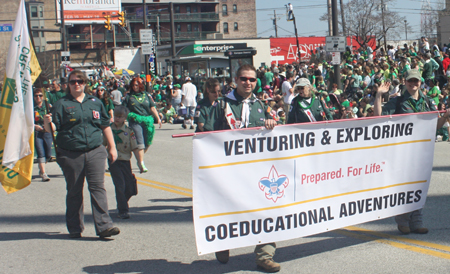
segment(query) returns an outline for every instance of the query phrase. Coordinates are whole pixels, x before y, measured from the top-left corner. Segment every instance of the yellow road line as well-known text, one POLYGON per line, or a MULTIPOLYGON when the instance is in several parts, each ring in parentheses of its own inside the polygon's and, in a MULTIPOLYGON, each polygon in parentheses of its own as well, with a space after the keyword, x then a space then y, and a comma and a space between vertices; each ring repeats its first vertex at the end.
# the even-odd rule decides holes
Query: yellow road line
MULTIPOLYGON (((357 228, 358 227, 348 227, 345 229, 350 229, 351 231, 345 230, 338 230, 332 231, 345 236, 359 239, 369 241, 374 241, 392 246, 398 248, 407 250, 419 253, 433 256, 441 258, 450 260, 450 254, 442 252, 414 246, 397 242, 389 239, 390 238, 395 239, 393 238, 398 238, 399 241, 408 242, 412 243, 414 240, 406 238, 376 232, 357 228), (387 239, 381 239, 370 236, 357 233, 353 231, 359 231, 370 234, 374 235, 378 234, 382 237, 389 238, 387 239)), ((430 246, 434 245, 434 244, 421 241, 416 241, 421 243, 425 246, 430 246)), ((442 247, 449 248, 448 247, 440 245, 436 245, 442 247)))
POLYGON ((154 185, 138 181, 138 185, 139 184, 151 187, 157 189, 163 190, 177 194, 188 197, 192 197, 193 195, 191 194, 179 191, 167 188, 156 185, 154 185))
POLYGON ((387 234, 373 231, 353 226, 350 226, 345 228, 345 229, 353 231, 357 231, 359 232, 366 233, 380 237, 392 239, 403 242, 435 249, 450 252, 450 247, 448 246, 432 243, 413 239, 392 235, 387 234))
POLYGON ((423 140, 406 141, 404 142, 385 144, 373 146, 361 147, 349 148, 337 150, 310 153, 291 156, 274 158, 260 159, 256 160, 242 161, 230 163, 221 164, 206 166, 200 166, 197 168, 202 169, 216 168, 220 167, 238 165, 254 163, 260 162, 275 161, 294 159, 304 157, 319 155, 328 154, 351 151, 360 150, 372 149, 377 148, 393 146, 423 142, 431 142, 431 139, 421 139, 423 140))
POLYGON ((180 190, 187 192, 192 193, 192 190, 187 188, 180 187, 173 185, 168 184, 154 181, 148 179, 137 177, 135 177, 139 180, 141 180, 155 184, 167 187, 180 190))
MULTIPOLYGON (((191 197, 192 197, 192 190, 190 189, 180 187, 173 185, 163 183, 150 180, 144 178, 136 177, 136 179, 138 179, 137 183, 143 185, 148 186, 153 188, 170 192, 184 196, 191 197), (152 183, 150 184, 139 181, 141 180, 146 181, 152 183), (181 192, 183 191, 187 191, 185 192, 181 192), (187 192, 191 192, 189 193, 185 193, 187 192), (178 191, 181 190, 183 190, 182 191, 178 191)), ((110 174, 106 174, 106 176, 111 177, 111 175, 110 174)))
POLYGON ((274 209, 285 208, 301 204, 303 204, 323 200, 343 196, 360 193, 365 192, 373 191, 390 188, 399 186, 423 183, 427 182, 425 179, 420 181, 409 182, 403 183, 375 188, 355 191, 327 196, 313 199, 297 202, 284 205, 270 207, 254 209, 250 210, 239 211, 219 213, 199 216, 200 219, 221 216, 239 214, 255 212, 270 210, 274 209))

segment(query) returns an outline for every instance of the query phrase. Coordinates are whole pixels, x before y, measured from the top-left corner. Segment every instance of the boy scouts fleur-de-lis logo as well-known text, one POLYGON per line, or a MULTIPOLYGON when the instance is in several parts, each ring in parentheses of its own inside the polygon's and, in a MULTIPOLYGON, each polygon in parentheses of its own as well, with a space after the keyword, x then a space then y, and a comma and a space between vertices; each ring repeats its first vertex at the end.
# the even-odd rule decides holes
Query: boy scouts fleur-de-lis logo
POLYGON ((289 178, 285 175, 279 175, 276 169, 273 165, 267 177, 261 178, 258 184, 260 190, 264 192, 267 199, 272 200, 275 204, 278 199, 284 197, 284 191, 289 184, 289 178))

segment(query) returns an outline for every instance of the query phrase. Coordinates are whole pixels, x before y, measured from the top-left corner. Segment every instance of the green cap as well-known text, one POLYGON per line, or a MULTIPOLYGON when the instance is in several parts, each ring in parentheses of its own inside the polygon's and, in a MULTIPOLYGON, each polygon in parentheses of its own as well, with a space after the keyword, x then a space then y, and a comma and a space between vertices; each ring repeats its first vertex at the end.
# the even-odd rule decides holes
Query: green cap
POLYGON ((406 79, 407 81, 414 78, 420 80, 421 80, 422 76, 421 78, 420 72, 416 69, 412 69, 408 71, 407 70, 406 79))

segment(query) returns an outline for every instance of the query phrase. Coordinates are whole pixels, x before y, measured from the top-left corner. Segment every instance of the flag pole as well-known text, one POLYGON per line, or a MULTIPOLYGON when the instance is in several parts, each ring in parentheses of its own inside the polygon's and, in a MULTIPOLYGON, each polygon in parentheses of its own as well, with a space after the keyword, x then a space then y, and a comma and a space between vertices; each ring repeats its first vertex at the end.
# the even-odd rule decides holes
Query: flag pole
MULTIPOLYGON (((47 95, 47 92, 44 87, 43 89, 44 91, 44 96, 46 112, 48 115, 50 112, 50 106, 47 95)), ((54 131, 52 126, 50 124, 50 132, 52 136, 52 139, 55 150, 55 157, 57 154, 57 147, 55 137, 54 131)))

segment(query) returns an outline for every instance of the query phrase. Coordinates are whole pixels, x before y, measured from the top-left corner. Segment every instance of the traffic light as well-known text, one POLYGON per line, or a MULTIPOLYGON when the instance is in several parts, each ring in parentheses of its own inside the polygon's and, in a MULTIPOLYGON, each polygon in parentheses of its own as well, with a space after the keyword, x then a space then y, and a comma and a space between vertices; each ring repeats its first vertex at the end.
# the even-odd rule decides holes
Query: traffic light
POLYGON ((120 22, 119 25, 123 27, 127 26, 126 25, 125 18, 125 11, 120 12, 117 14, 119 14, 119 18, 118 16, 120 22))
POLYGON ((109 15, 108 15, 104 16, 104 17, 106 21, 104 21, 105 25, 104 27, 108 30, 111 30, 112 29, 111 22, 111 16, 109 15))

